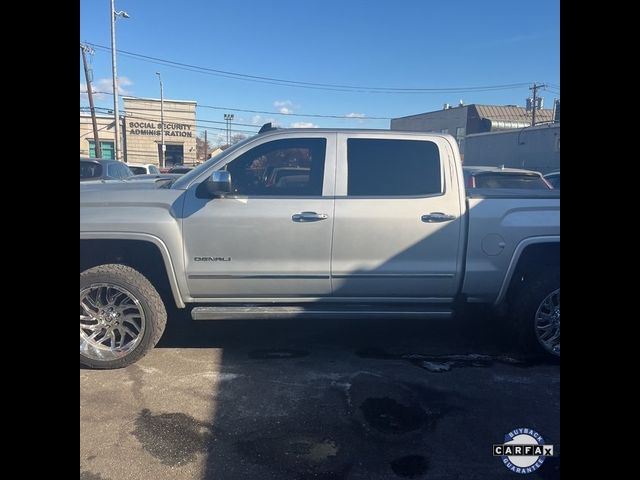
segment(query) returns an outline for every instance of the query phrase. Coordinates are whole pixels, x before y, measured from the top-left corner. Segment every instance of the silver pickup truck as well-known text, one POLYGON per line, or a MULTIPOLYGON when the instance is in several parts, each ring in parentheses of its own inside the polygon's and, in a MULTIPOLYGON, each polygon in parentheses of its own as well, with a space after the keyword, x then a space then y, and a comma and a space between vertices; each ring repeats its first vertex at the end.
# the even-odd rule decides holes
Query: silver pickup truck
POLYGON ((460 155, 455 141, 450 135, 376 130, 276 129, 265 125, 259 134, 235 145, 176 180, 119 183, 108 185, 80 185, 80 363, 95 368, 120 368, 138 360, 157 343, 165 327, 168 308, 189 308, 194 320, 238 319, 358 317, 451 317, 465 302, 509 307, 509 317, 523 345, 560 356, 560 304, 559 281, 560 212, 559 191, 465 190, 460 155))

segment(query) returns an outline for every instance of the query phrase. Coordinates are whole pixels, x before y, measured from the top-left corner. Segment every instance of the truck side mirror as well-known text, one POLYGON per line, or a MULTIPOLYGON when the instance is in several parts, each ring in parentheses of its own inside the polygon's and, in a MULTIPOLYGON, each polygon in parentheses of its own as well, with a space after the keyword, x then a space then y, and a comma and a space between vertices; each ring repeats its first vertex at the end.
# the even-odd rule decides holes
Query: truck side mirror
POLYGON ((209 178, 205 182, 206 192, 213 197, 223 197, 227 194, 231 193, 232 189, 231 174, 225 170, 219 170, 213 172, 209 178))

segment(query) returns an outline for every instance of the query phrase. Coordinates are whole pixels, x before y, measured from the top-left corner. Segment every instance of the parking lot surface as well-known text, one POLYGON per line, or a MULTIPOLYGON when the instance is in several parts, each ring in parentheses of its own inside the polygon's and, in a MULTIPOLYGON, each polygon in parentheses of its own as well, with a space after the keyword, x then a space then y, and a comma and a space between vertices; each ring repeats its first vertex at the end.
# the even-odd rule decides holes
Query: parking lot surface
POLYGON ((558 362, 520 356, 512 351, 509 335, 488 314, 476 313, 463 319, 434 321, 402 320, 341 321, 331 320, 225 321, 193 324, 182 315, 175 316, 159 345, 137 364, 115 371, 80 370, 81 480, 156 479, 432 479, 485 479, 516 478, 492 452, 492 444, 502 443, 505 434, 517 427, 533 428, 555 447, 556 457, 547 458, 540 469, 524 478, 559 479, 559 455, 560 370, 558 362))

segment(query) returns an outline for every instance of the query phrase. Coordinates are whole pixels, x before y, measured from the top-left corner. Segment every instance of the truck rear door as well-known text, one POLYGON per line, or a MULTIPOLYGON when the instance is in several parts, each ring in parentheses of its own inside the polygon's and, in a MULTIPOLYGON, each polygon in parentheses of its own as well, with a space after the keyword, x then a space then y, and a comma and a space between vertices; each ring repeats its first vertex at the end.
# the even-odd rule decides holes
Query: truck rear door
POLYGON ((383 302, 385 297, 414 299, 437 302, 450 302, 457 292, 461 283, 465 224, 464 210, 465 204, 458 178, 453 149, 447 137, 379 132, 381 133, 339 133, 337 140, 336 194, 331 268, 333 295, 337 297, 376 297, 383 302))

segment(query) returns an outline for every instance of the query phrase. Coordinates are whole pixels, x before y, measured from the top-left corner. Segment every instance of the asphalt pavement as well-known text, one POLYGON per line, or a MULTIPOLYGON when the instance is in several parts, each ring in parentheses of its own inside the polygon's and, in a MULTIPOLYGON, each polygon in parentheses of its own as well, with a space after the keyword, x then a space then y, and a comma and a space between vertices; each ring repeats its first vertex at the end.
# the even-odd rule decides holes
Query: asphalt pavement
POLYGON ((487 313, 477 312, 462 319, 429 321, 388 319, 364 321, 304 320, 191 322, 182 315, 174 315, 160 344, 141 361, 124 369, 109 371, 80 370, 81 480, 158 479, 318 479, 322 480, 389 479, 444 479, 559 478, 560 426, 560 370, 558 362, 523 356, 514 351, 509 332, 487 313), (555 447, 556 456, 547 458, 539 471, 523 476, 510 472, 492 452, 492 445, 503 441, 505 433, 519 427, 534 429, 555 447))

